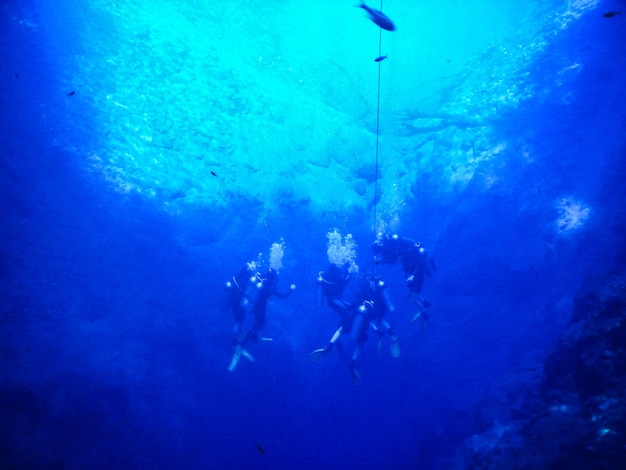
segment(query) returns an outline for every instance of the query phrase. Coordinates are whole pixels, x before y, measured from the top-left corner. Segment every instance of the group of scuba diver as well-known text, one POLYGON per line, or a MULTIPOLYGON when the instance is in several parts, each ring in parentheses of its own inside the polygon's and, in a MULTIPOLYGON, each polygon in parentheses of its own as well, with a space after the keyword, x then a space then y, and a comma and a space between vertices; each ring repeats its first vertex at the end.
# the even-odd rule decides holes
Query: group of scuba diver
MULTIPOLYGON (((386 318, 396 311, 385 283, 380 276, 371 274, 360 275, 356 263, 356 245, 349 234, 344 237, 336 230, 327 234, 329 267, 320 272, 316 281, 318 292, 318 307, 322 308, 324 303, 339 316, 339 324, 326 345, 312 352, 308 358, 314 363, 335 349, 345 356, 340 338, 349 336, 354 349, 349 357, 349 369, 353 382, 358 386, 362 378, 356 368, 370 329, 378 336, 378 353, 382 352, 385 337, 389 337, 391 357, 397 358, 401 354, 397 335, 386 318), (355 278, 359 283, 356 293, 349 302, 344 298, 347 286, 355 278)), ((236 349, 229 365, 230 372, 236 368, 242 356, 254 363, 254 358, 244 346, 248 343, 273 340, 259 335, 264 325, 267 304, 271 297, 286 298, 297 288, 293 283, 288 291, 282 292, 277 289, 278 272, 282 265, 283 244, 275 243, 272 247, 269 266, 262 274, 256 271, 258 263, 250 262, 226 283, 226 297, 225 308, 231 311, 235 320, 233 345, 236 349), (246 333, 243 325, 247 314, 254 317, 252 328, 246 333)), ((409 296, 416 309, 411 320, 412 324, 420 319, 424 328, 428 320, 429 302, 420 296, 425 277, 433 275, 436 269, 434 261, 420 243, 396 234, 389 236, 380 236, 372 245, 375 264, 394 264, 400 260, 409 296)))

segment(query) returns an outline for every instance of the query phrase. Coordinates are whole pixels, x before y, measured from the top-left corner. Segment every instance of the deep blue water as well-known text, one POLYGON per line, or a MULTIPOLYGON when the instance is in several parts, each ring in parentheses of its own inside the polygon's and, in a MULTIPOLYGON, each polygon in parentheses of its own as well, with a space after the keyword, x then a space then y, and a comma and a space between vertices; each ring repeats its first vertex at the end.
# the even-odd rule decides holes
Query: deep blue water
MULTIPOLYGON (((385 2, 384 11, 397 22, 398 31, 383 33, 357 8, 308 2, 231 3, 218 7, 204 2, 87 2, 53 6, 34 1, 0 3, 0 236, 0 468, 312 468, 472 468, 472 456, 491 453, 532 412, 527 405, 538 392, 545 360, 572 316, 572 298, 588 277, 624 270, 626 147, 626 5, 621 1, 531 2, 520 11, 514 2, 479 2, 473 10, 460 2, 385 2), (387 341, 379 355, 372 333, 358 362, 362 385, 352 383, 346 358, 336 352, 312 364, 307 355, 327 342, 339 323, 336 312, 316 306, 316 275, 328 267, 326 234, 334 229, 354 237, 360 274, 374 272, 385 279, 397 310, 387 318, 400 338, 401 356, 392 359, 387 341), (244 360, 231 372, 233 317, 222 309, 225 282, 261 253, 267 267, 270 245, 283 240, 286 245, 278 288, 298 287, 289 298, 270 300, 263 333, 274 341, 248 344, 256 362, 244 360), (420 240, 437 262, 437 274, 426 279, 422 295, 432 303, 428 328, 410 322, 415 310, 407 295, 401 265, 375 265, 371 248, 378 231, 420 240), (381 98, 377 101, 378 65, 374 63, 381 37, 389 58, 381 62, 381 98), (378 171, 375 167, 376 117, 380 105, 378 171)), ((356 274, 346 298, 357 289, 356 274)), ((344 337, 348 353, 355 344, 344 337)))

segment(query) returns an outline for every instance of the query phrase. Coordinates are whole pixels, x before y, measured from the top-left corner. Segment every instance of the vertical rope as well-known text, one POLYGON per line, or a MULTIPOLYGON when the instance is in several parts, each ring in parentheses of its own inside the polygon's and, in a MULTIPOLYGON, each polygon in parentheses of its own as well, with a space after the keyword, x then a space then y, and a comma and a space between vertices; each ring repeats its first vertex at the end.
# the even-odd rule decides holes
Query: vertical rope
MULTIPOLYGON (((381 65, 382 61, 378 61, 378 68, 377 91, 377 102, 376 125, 375 157, 375 179, 374 210, 374 230, 376 236, 377 234, 377 215, 378 193, 378 177, 379 155, 379 135, 380 113, 380 94, 381 72, 381 65)), ((378 57, 382 56, 382 28, 379 28, 379 44, 378 57)), ((382 13, 382 0, 380 1, 380 10, 382 13)))

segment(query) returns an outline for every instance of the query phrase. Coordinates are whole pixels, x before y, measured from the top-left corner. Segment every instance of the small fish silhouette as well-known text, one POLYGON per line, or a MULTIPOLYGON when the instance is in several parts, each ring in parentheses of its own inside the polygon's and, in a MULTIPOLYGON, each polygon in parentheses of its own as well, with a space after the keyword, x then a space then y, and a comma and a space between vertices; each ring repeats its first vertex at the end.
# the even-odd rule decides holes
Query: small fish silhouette
POLYGON ((381 28, 390 31, 395 31, 395 26, 389 17, 385 15, 380 11, 367 6, 364 2, 357 6, 361 8, 368 13, 371 20, 377 25, 381 28))
POLYGON ((211 171, 211 175, 212 175, 216 177, 219 176, 213 171, 211 171))
POLYGON ((266 452, 264 448, 263 448, 257 441, 256 446, 258 450, 261 454, 266 454, 266 452))
POLYGON ((373 60, 376 62, 380 62, 384 60, 389 56, 386 55, 384 56, 380 56, 373 60))
POLYGON ((621 11, 610 11, 602 15, 606 18, 610 18, 615 16, 621 13, 621 11))
POLYGON ((75 95, 75 91, 73 90, 69 92, 68 92, 66 96, 71 96, 75 95))

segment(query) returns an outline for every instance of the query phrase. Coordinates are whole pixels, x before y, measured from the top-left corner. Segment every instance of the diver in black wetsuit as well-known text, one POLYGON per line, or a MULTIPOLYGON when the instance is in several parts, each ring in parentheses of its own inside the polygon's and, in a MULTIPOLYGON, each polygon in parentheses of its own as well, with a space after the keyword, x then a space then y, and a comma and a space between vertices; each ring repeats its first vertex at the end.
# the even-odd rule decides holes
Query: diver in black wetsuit
POLYGON ((260 337, 257 335, 263 327, 265 322, 267 304, 272 296, 283 299, 289 296, 296 288, 295 284, 291 284, 289 291, 283 293, 278 290, 277 286, 278 276, 277 271, 270 268, 263 276, 259 272, 251 273, 254 268, 244 267, 239 273, 226 283, 227 292, 226 301, 227 308, 231 310, 235 319, 234 337, 235 353, 229 366, 230 371, 235 369, 242 355, 254 363, 254 358, 243 346, 246 342, 255 341, 272 341, 272 338, 260 337), (246 314, 253 314, 254 322, 250 331, 244 335, 243 328, 243 322, 246 314))
POLYGON ((340 312, 341 318, 340 326, 333 334, 328 344, 324 347, 316 350, 309 355, 309 359, 314 362, 330 352, 334 344, 341 345, 338 341, 342 335, 349 335, 355 340, 355 346, 349 364, 349 368, 353 381, 358 386, 361 382, 360 375, 356 369, 356 363, 360 356, 364 343, 368 340, 367 332, 370 327, 379 335, 379 353, 385 333, 389 333, 391 340, 391 351, 392 357, 398 357, 400 353, 397 336, 383 317, 388 312, 395 311, 386 291, 384 282, 377 277, 368 277, 364 281, 360 290, 352 303, 342 303, 343 307, 340 312))
POLYGON ((395 309, 388 292, 385 282, 378 276, 373 276, 368 279, 369 285, 369 295, 373 304, 372 316, 369 325, 379 336, 378 351, 381 354, 383 340, 386 333, 389 333, 391 344, 390 348, 392 357, 399 357, 400 351, 397 335, 392 329, 388 321, 384 318, 387 313, 393 313, 395 309))
POLYGON ((282 293, 277 288, 278 275, 276 271, 270 268, 262 277, 258 272, 249 280, 245 295, 242 301, 242 305, 246 313, 252 313, 255 319, 253 326, 242 342, 262 340, 266 341, 272 339, 266 338, 259 338, 258 333, 263 328, 265 321, 267 304, 271 297, 275 296, 282 299, 287 298, 296 288, 295 284, 291 284, 289 291, 282 293))
POLYGON ((416 306, 418 310, 411 321, 414 322, 421 317, 423 322, 423 327, 425 327, 428 317, 427 310, 431 303, 419 295, 422 289, 425 277, 433 275, 436 269, 435 263, 421 243, 395 235, 389 236, 384 236, 374 242, 373 249, 376 261, 385 264, 393 264, 400 258, 406 279, 407 286, 409 290, 409 295, 416 306))
POLYGON ((320 308, 325 298, 328 307, 337 313, 341 316, 345 315, 350 308, 350 304, 342 299, 345 290, 352 276, 348 262, 340 266, 331 263, 326 271, 320 271, 317 280, 317 284, 319 293, 318 302, 320 308))
POLYGON ((245 294, 246 289, 250 279, 255 274, 252 266, 246 265, 225 284, 225 294, 222 308, 224 312, 231 311, 235 320, 233 344, 241 343, 244 337, 243 332, 243 322, 246 311, 242 304, 245 294))

